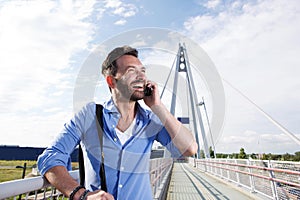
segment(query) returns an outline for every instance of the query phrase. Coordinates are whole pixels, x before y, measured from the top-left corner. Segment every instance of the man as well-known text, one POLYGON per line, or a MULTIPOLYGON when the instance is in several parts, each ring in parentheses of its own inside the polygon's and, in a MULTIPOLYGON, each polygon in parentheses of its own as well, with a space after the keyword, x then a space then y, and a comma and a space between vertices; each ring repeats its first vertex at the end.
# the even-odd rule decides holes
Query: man
POLYGON ((137 50, 128 46, 124 46, 116 48, 109 53, 102 65, 102 71, 111 92, 111 99, 103 104, 103 150, 105 157, 105 168, 107 187, 107 192, 101 190, 101 182, 99 174, 101 151, 98 135, 95 114, 95 103, 88 103, 80 112, 79 111, 69 123, 65 124, 64 129, 52 146, 48 147, 38 159, 38 166, 40 171, 47 179, 50 183, 72 199, 117 199, 121 200, 126 199, 130 200, 137 199, 149 200, 153 198, 152 196, 149 173, 149 162, 152 144, 155 140, 167 147, 174 157, 182 155, 187 156, 194 155, 198 147, 191 132, 182 125, 166 108, 160 100, 157 84, 148 80, 146 76, 146 70, 139 59, 137 50), (68 170, 70 170, 69 156, 74 149, 80 143, 82 147, 85 163, 85 188, 80 187, 78 183, 69 175, 68 170), (151 87, 153 91, 150 96, 145 96, 144 91, 145 87, 151 87), (138 100, 142 100, 151 110, 146 109, 139 104, 138 100))

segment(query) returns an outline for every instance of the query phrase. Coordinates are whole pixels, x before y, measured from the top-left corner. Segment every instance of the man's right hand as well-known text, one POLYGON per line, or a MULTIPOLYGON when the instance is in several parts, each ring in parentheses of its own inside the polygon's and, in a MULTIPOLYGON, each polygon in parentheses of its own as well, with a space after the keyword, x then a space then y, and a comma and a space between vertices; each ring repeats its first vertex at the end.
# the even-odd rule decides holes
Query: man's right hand
POLYGON ((111 194, 106 192, 102 190, 95 190, 97 191, 89 192, 86 199, 89 200, 114 200, 114 198, 111 194))

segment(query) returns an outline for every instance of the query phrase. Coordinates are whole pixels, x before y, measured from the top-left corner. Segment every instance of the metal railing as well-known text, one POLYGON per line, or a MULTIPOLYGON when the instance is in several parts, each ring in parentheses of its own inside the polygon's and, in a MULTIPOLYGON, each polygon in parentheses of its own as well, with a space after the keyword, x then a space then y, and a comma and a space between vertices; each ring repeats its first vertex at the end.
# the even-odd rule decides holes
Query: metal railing
MULTIPOLYGON (((47 180, 40 176, 37 177, 22 179, 0 183, 0 199, 18 199, 21 194, 23 199, 57 199, 57 197, 61 197, 63 200, 65 196, 59 191, 48 183, 47 180)), ((159 158, 155 159, 150 159, 150 177, 154 199, 161 199, 165 192, 167 188, 165 187, 168 183, 167 182, 171 173, 171 170, 173 162, 173 158, 159 158)), ((70 175, 76 180, 79 181, 79 175, 78 170, 70 171, 70 175)))
POLYGON ((248 189, 254 193, 256 192, 270 199, 278 200, 279 199, 291 199, 300 200, 300 162, 287 162, 281 161, 259 160, 233 159, 196 159, 190 158, 189 162, 199 169, 214 175, 248 189))
POLYGON ((161 199, 159 200, 165 199, 166 195, 167 195, 167 191, 170 180, 173 163, 173 159, 171 158, 157 158, 159 159, 155 159, 151 160, 150 167, 150 178, 152 186, 152 191, 154 199, 161 199))

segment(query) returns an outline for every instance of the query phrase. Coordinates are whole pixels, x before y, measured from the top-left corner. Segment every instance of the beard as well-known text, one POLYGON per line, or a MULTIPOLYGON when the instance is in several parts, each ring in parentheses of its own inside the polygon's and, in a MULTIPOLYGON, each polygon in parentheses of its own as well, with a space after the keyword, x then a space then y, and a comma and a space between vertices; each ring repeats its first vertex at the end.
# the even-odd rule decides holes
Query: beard
POLYGON ((136 101, 140 100, 144 98, 144 93, 139 91, 135 91, 135 93, 134 91, 130 97, 131 102, 132 101, 136 101))
POLYGON ((144 98, 144 92, 142 91, 136 91, 132 86, 133 83, 129 85, 126 84, 121 81, 118 81, 117 85, 118 85, 117 87, 119 90, 122 96, 127 99, 131 101, 136 101, 140 100, 144 98))

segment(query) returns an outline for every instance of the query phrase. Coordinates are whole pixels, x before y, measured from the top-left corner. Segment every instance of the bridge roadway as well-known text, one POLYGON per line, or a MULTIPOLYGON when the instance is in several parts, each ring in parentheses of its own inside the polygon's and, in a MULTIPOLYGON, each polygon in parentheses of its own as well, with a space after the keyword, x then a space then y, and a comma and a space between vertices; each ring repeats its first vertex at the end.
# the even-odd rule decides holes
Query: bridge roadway
POLYGON ((259 199, 263 199, 262 197, 257 195, 258 194, 253 194, 248 191, 244 191, 240 188, 225 183, 225 182, 211 176, 193 167, 187 163, 174 163, 173 169, 170 182, 167 196, 167 200, 199 200, 203 199, 208 200, 242 200, 259 199))

